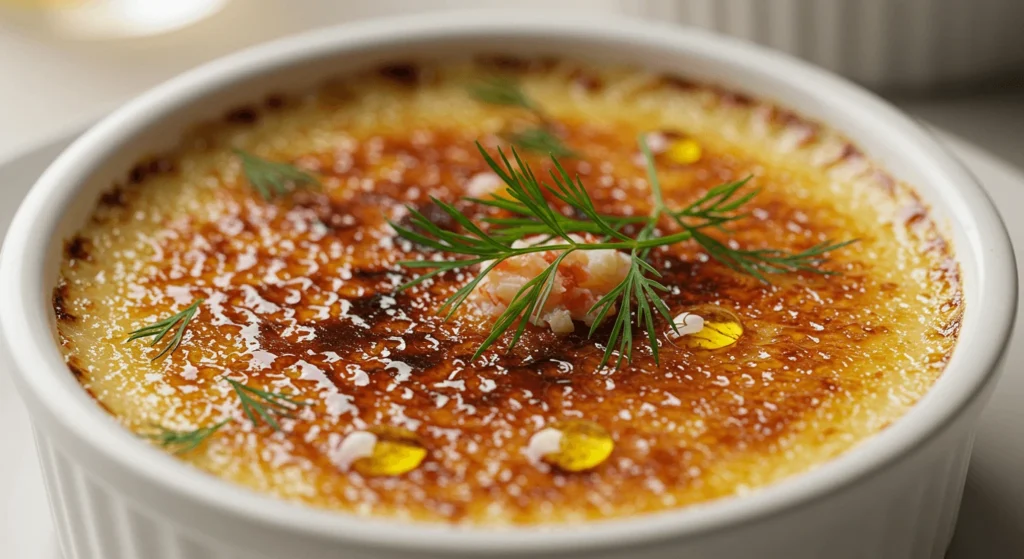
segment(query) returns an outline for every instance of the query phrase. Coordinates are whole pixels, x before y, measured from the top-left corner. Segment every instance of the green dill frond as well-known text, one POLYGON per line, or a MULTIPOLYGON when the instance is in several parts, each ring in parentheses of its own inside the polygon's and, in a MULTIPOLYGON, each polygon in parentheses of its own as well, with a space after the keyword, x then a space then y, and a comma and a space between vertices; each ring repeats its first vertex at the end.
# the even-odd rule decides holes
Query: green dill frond
POLYGON ((714 260, 766 282, 765 275, 792 272, 833 273, 820 268, 829 253, 855 242, 823 243, 799 252, 770 249, 748 250, 734 248, 704 233, 706 229, 726 230, 722 225, 745 217, 744 208, 758 193, 749 187, 750 177, 715 187, 699 199, 681 209, 670 209, 664 199, 653 156, 642 135, 638 140, 651 189, 652 208, 648 216, 613 216, 600 213, 580 179, 569 174, 556 155, 552 155, 551 183, 542 183, 513 146, 510 158, 499 148, 495 157, 477 143, 482 158, 506 186, 501 195, 470 201, 507 213, 503 216, 485 218, 481 227, 451 204, 437 200, 433 201, 462 228, 457 231, 443 229, 410 207, 410 227, 391 223, 398 235, 420 246, 452 257, 445 260, 420 260, 400 262, 405 268, 430 270, 402 286, 404 290, 445 273, 483 264, 483 269, 445 301, 440 311, 450 318, 482 281, 502 261, 536 252, 549 251, 558 253, 553 262, 519 289, 475 353, 477 358, 507 332, 511 332, 508 348, 518 344, 529 322, 536 322, 544 308, 553 287, 559 265, 571 252, 608 249, 628 252, 631 266, 623 281, 599 299, 589 312, 595 317, 589 333, 594 336, 601 325, 613 320, 600 366, 606 366, 616 354, 615 367, 631 360, 634 341, 633 326, 642 328, 656 363, 659 359, 658 316, 675 328, 669 309, 661 296, 669 289, 659 282, 660 274, 646 259, 653 248, 691 241, 699 243, 714 260), (548 201, 552 198, 570 207, 579 218, 568 218, 548 201), (513 247, 515 240, 535 235, 549 242, 513 247), (589 233, 600 237, 599 242, 581 243, 573 236, 577 233, 589 233), (662 235, 663 221, 674 223, 677 229, 662 235))
POLYGON ((185 454, 195 449, 226 425, 231 420, 223 420, 208 426, 186 431, 170 429, 158 425, 154 427, 155 432, 144 434, 142 436, 153 441, 160 446, 176 454, 185 454))
POLYGON ((254 426, 258 426, 261 422, 266 424, 276 431, 280 431, 281 427, 276 418, 280 417, 289 417, 301 407, 312 405, 308 402, 297 400, 291 395, 277 392, 254 388, 240 382, 227 377, 223 377, 230 385, 239 399, 243 413, 251 421, 254 426))
POLYGON ((175 351, 181 343, 185 330, 196 314, 200 305, 205 299, 197 299, 187 308, 167 318, 145 327, 132 331, 126 341, 128 342, 147 337, 153 338, 149 345, 151 347, 156 345, 177 325, 174 336, 157 355, 150 360, 155 361, 175 351))
POLYGON ((233 149, 234 153, 240 158, 243 172, 250 186, 259 193, 264 200, 269 200, 279 196, 283 196, 300 187, 319 187, 320 183, 316 177, 290 164, 267 160, 240 149, 233 149))

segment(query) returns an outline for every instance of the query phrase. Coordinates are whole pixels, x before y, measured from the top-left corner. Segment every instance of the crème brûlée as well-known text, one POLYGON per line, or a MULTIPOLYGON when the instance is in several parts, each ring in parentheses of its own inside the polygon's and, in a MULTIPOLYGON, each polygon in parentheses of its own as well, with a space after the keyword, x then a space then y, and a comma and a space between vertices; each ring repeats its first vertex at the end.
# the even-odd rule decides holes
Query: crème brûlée
MULTIPOLYGON (((450 523, 497 525, 572 522, 653 512, 744 493, 817 467, 883 430, 916 403, 942 374, 955 346, 964 306, 954 250, 911 187, 895 180, 839 133, 781 107, 715 86, 641 70, 561 60, 482 57, 469 62, 396 63, 332 79, 305 95, 272 95, 194 128, 174 150, 142 161, 100 199, 90 220, 67 244, 53 307, 68 368, 97 402, 128 429, 200 470, 265 494, 337 511, 450 523), (487 262, 445 272, 404 290, 398 288, 432 269, 401 265, 401 261, 465 259, 398 235, 396 227, 417 231, 417 215, 444 231, 469 231, 444 208, 446 203, 486 231, 521 216, 478 200, 507 199, 508 186, 483 158, 476 144, 494 157, 514 147, 539 180, 551 184, 552 154, 586 190, 599 214, 621 218, 630 237, 656 203, 647 162, 654 167, 666 209, 685 209, 717 186, 749 178, 731 222, 701 230, 731 250, 800 252, 825 242, 857 240, 812 260, 813 269, 755 275, 728 265, 694 239, 660 245, 642 256, 668 290, 660 294, 670 318, 655 310, 651 325, 637 318, 639 300, 630 305, 631 359, 602 364, 623 300, 598 321, 593 306, 628 276, 632 254, 620 249, 575 253, 560 263, 545 307, 511 325, 479 356, 473 357, 517 292, 559 254, 540 251, 499 264, 447 318, 446 299, 484 272, 487 262), (647 331, 655 333, 657 363, 647 331)), ((550 193, 549 205, 567 219, 590 220, 550 193)), ((671 219, 659 220, 651 237, 680 232, 671 219)), ((579 243, 603 243, 608 234, 580 232, 579 243)), ((515 247, 553 241, 524 233, 515 247)))

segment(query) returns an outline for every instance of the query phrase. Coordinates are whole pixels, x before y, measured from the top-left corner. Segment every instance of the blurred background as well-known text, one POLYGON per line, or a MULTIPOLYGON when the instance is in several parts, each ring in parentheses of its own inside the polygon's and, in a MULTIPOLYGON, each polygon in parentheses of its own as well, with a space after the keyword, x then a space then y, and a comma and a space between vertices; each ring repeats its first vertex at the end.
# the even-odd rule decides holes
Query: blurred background
POLYGON ((248 45, 308 29, 379 16, 456 9, 508 9, 551 12, 554 17, 572 18, 584 13, 621 14, 707 28, 764 44, 798 55, 879 91, 914 115, 961 136, 1024 168, 1024 0, 518 0, 513 3, 496 0, 0 0, 0 163, 63 135, 74 133, 138 93, 193 66, 248 45))

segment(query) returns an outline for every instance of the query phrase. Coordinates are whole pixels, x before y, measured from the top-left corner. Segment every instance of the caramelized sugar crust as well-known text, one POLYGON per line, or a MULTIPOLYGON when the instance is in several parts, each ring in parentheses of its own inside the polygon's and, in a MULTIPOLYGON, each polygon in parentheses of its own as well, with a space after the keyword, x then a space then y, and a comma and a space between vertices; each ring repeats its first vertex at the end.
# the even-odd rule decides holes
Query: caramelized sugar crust
MULTIPOLYGON (((63 351, 83 386, 127 428, 144 435, 155 425, 186 430, 236 418, 183 460, 205 471, 263 492, 329 509, 448 522, 497 524, 575 521, 656 511, 747 491, 819 465, 887 426, 918 400, 941 374, 955 344, 962 308, 957 264, 930 216, 909 188, 893 181, 843 138, 786 110, 730 92, 629 69, 593 67, 571 62, 492 59, 464 65, 394 65, 329 83, 314 94, 239 108, 187 137, 176 152, 143 162, 101 199, 93 218, 69 244, 53 302, 63 351), (746 331, 736 344, 720 350, 691 349, 662 338, 660 368, 653 363, 646 340, 637 340, 632 366, 595 371, 607 329, 588 339, 582 326, 566 337, 533 326, 516 348, 499 344, 480 361, 470 358, 489 328, 469 307, 445 323, 433 311, 471 275, 453 274, 399 294, 395 287, 414 277, 395 262, 435 256, 395 237, 385 220, 405 221, 409 204, 446 227, 455 227, 428 197, 443 199, 480 218, 483 209, 460 199, 475 177, 488 171, 473 145, 498 146, 500 135, 530 125, 533 117, 521 109, 483 105, 466 95, 466 86, 495 73, 510 75, 543 107, 579 158, 564 163, 581 178, 602 212, 645 214, 650 193, 635 141, 640 131, 696 139, 703 151, 700 161, 686 166, 658 155, 660 178, 671 205, 682 206, 718 184, 750 175, 761 192, 731 237, 740 247, 803 249, 823 240, 861 239, 832 257, 830 277, 805 274, 775 276, 770 286, 716 264, 692 243, 654 252, 653 261, 672 290, 665 299, 675 315, 698 305, 719 305, 740 315, 746 331), (418 469, 397 477, 365 477, 335 465, 340 442, 352 431, 376 426, 400 426, 415 432, 428 452, 418 469), (523 453, 532 435, 554 421, 581 418, 604 426, 616 443, 608 460, 589 472, 569 473, 530 463, 523 453), (231 146, 303 167, 322 176, 323 187, 267 203, 248 187, 231 146), (229 373, 252 386, 296 394, 312 404, 282 422, 282 433, 246 421, 237 398, 220 376, 229 373), (178 350, 162 361, 142 342, 125 343, 128 332, 176 313, 201 296, 205 300, 178 350)), ((551 164, 531 155, 537 174, 546 176, 551 164)))

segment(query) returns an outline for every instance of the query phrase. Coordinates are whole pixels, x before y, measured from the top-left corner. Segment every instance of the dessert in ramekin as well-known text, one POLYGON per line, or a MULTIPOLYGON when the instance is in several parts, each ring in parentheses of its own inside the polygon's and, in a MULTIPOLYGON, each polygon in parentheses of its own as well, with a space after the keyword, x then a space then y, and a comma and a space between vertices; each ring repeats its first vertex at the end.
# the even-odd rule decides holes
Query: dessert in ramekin
POLYGON ((34 421, 63 547, 71 557, 220 556, 637 556, 938 557, 948 542, 965 473, 973 422, 994 376, 1012 323, 1016 288, 1012 252, 997 215, 977 185, 927 134, 875 98, 796 61, 699 32, 622 22, 547 22, 534 18, 461 15, 367 23, 297 37, 229 57, 176 79, 118 111, 79 140, 42 176, 13 223, 0 264, 4 311, 0 324, 34 421))

